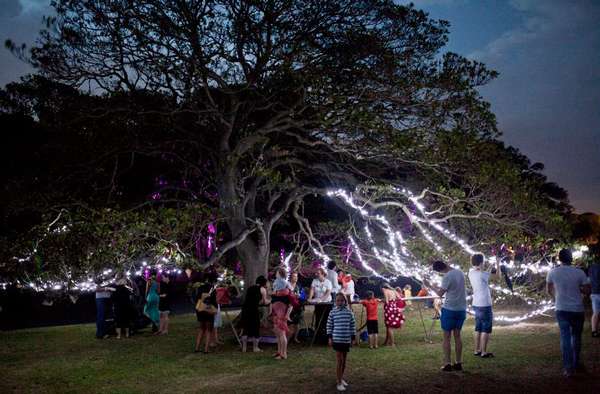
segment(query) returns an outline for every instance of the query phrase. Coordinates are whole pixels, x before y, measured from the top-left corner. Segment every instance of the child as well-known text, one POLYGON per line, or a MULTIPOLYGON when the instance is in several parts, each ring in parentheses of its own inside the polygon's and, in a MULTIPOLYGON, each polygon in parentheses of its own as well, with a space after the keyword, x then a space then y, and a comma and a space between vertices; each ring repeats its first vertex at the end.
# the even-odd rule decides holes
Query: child
POLYGON ((341 293, 345 295, 347 300, 348 305, 351 305, 355 294, 355 284, 352 277, 350 273, 346 274, 342 271, 340 271, 340 281, 342 285, 341 293))
POLYGON ((327 322, 327 334, 329 338, 329 344, 336 352, 336 379, 338 391, 345 391, 348 384, 342 377, 345 371, 347 354, 349 352, 351 344, 355 339, 355 321, 353 313, 346 307, 346 297, 342 294, 338 293, 335 300, 335 307, 329 314, 327 322))
POLYGON ((369 338, 369 348, 371 349, 375 348, 376 350, 378 347, 378 306, 379 300, 375 298, 373 291, 367 291, 367 300, 361 300, 360 303, 366 308, 367 314, 367 331, 369 338))

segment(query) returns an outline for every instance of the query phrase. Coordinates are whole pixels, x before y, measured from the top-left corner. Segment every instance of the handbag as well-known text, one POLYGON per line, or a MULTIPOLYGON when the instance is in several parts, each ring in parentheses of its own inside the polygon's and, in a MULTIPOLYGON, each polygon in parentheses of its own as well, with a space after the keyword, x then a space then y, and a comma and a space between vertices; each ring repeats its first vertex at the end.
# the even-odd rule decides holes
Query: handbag
POLYGON ((212 305, 207 303, 207 299, 210 295, 207 293, 203 293, 200 298, 197 302, 195 308, 197 312, 205 312, 214 315, 217 313, 217 309, 212 305))

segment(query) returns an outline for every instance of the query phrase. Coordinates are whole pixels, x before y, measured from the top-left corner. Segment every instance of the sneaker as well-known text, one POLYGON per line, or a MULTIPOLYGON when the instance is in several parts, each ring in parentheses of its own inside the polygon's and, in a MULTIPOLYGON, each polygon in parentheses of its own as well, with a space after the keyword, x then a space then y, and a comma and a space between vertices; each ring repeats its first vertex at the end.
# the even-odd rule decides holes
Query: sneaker
POLYGON ((344 386, 344 385, 340 383, 341 384, 337 384, 336 389, 337 387, 337 391, 347 391, 346 386, 344 386))
POLYGON ((479 357, 483 354, 480 352, 474 352, 473 355, 479 357))
POLYGON ((573 378, 575 375, 574 371, 566 369, 564 369, 563 372, 563 376, 566 378, 573 378))
POLYGON ((486 354, 482 354, 481 357, 482 358, 493 358, 494 356, 494 354, 492 353, 484 353, 486 354))
POLYGON ((346 387, 349 385, 347 381, 346 383, 346 381, 342 379, 341 382, 341 384, 345 386, 346 387))
POLYGON ((457 363, 453 365, 452 366, 452 370, 457 371, 461 371, 463 370, 462 365, 462 363, 457 363))
POLYGON ((451 364, 448 364, 444 365, 441 369, 441 371, 448 372, 453 371, 452 365, 451 364))

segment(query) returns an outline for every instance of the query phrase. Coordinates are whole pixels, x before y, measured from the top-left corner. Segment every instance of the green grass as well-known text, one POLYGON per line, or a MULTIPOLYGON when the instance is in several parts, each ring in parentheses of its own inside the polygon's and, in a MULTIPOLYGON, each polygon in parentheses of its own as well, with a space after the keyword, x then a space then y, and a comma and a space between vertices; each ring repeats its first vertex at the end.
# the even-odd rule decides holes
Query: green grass
MULTIPOLYGON (((17 392, 127 393, 150 392, 277 392, 334 392, 335 357, 332 350, 322 346, 291 345, 288 361, 276 361, 271 358, 274 347, 267 344, 262 354, 240 353, 229 330, 223 330, 227 344, 208 355, 192 353, 196 324, 194 315, 172 316, 170 335, 155 337, 147 333, 128 339, 95 340, 93 324, 0 332, 0 393, 17 392)), ((484 360, 471 356, 473 321, 469 319, 463 331, 465 350, 464 373, 443 373, 438 370, 441 365, 441 333, 438 325, 431 344, 424 343, 422 325, 416 312, 409 312, 406 326, 396 333, 397 347, 371 350, 364 345, 352 349, 348 357, 347 379, 351 384, 351 392, 444 392, 548 393, 557 392, 600 392, 600 340, 591 341, 587 324, 584 337, 583 356, 590 374, 573 381, 563 379, 560 374, 560 356, 558 332, 554 319, 541 318, 532 323, 495 328, 490 349, 498 357, 484 360)))

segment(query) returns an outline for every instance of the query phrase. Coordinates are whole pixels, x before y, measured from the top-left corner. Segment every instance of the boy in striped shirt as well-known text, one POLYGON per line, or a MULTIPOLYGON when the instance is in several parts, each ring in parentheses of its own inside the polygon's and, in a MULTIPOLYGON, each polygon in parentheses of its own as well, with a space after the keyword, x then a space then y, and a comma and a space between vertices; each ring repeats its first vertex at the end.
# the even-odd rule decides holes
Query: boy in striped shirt
POLYGON ((329 338, 329 344, 336 352, 336 358, 337 362, 336 367, 337 391, 346 391, 347 382, 342 378, 345 370, 347 354, 349 352, 351 344, 355 339, 355 321, 353 313, 346 305, 346 299, 343 294, 338 293, 335 300, 335 308, 332 309, 328 317, 327 324, 327 334, 329 338))

